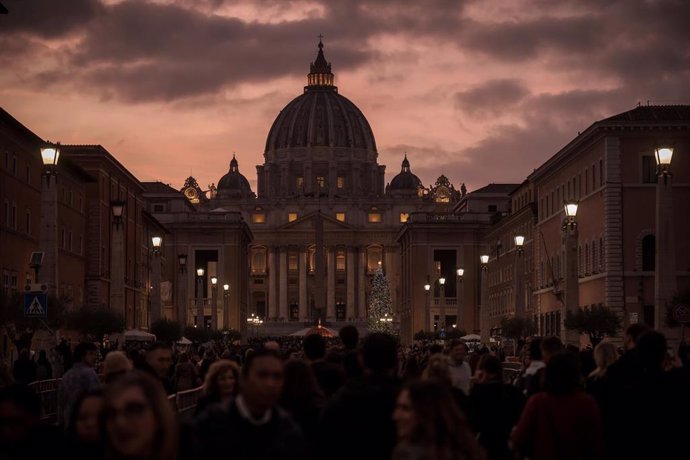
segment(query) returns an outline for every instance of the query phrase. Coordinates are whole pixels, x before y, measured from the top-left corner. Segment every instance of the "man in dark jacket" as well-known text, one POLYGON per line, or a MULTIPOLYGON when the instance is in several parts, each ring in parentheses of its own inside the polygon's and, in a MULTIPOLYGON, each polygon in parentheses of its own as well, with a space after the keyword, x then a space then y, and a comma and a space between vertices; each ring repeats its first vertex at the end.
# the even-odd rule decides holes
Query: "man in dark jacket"
POLYGON ((397 366, 397 342, 392 336, 382 333, 374 333, 367 336, 362 345, 362 359, 364 367, 364 376, 349 380, 334 396, 324 410, 318 442, 321 452, 329 452, 329 458, 348 460, 358 458, 389 459, 396 440, 396 434, 392 416, 400 384, 395 373, 397 366))
POLYGON ((260 349, 249 356, 242 370, 240 382, 240 395, 227 407, 217 407, 211 409, 199 419, 196 429, 196 446, 194 457, 199 459, 222 458, 267 460, 271 459, 292 460, 301 460, 307 457, 305 440, 300 429, 288 414, 277 406, 283 387, 283 364, 275 350, 260 349))

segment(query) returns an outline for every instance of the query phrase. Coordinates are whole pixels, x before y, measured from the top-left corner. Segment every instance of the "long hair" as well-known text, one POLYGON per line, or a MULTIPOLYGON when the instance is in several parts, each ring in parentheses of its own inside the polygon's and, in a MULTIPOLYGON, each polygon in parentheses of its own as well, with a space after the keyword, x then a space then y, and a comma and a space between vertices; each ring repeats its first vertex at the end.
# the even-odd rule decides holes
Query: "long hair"
POLYGON ((416 425, 409 440, 412 444, 423 447, 434 458, 440 460, 477 460, 485 458, 473 432, 462 413, 457 405, 449 387, 438 381, 430 380, 413 382, 403 387, 409 392, 409 396, 416 419, 416 425))
POLYGON ((602 341, 594 348, 594 358, 597 367, 590 375, 590 377, 599 378, 603 377, 608 367, 618 359, 618 354, 615 345, 611 342, 602 341))
POLYGON ((428 363, 422 374, 422 379, 424 380, 435 379, 444 383, 450 386, 452 382, 452 379, 449 366, 450 366, 450 359, 448 356, 441 353, 437 353, 430 356, 428 363))
POLYGON ((203 386, 202 392, 204 396, 208 396, 220 398, 220 392, 218 382, 218 378, 227 371, 231 371, 235 379, 235 385, 233 391, 233 396, 237 395, 239 388, 239 384, 240 370, 237 364, 233 361, 224 359, 213 362, 206 374, 203 386))
MULTIPOLYGON (((152 376, 142 371, 135 370, 124 374, 106 387, 105 396, 106 412, 113 399, 131 387, 135 387, 140 389, 151 406, 157 424, 156 437, 153 451, 155 455, 151 460, 177 460, 179 449, 179 430, 176 415, 161 383, 152 376)), ((107 433, 104 433, 106 452, 106 459, 120 457, 113 447, 107 433)), ((101 427, 105 430, 105 423, 101 423, 101 427)))

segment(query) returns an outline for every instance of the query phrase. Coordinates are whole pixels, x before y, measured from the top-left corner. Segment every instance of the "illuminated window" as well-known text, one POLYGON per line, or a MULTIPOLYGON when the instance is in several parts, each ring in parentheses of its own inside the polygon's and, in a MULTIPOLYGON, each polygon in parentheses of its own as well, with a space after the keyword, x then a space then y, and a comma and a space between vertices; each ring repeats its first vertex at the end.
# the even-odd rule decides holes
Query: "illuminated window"
POLYGON ((346 268, 346 259, 345 252, 343 251, 338 251, 336 254, 336 270, 339 271, 344 271, 346 268))
POLYGON ((341 222, 345 222, 346 218, 346 214, 343 212, 337 212, 336 215, 336 220, 340 221, 341 222))
POLYGON ((252 222, 256 224, 261 224, 265 223, 265 214, 263 213, 253 213, 252 216, 252 222))
POLYGON ((342 176, 338 176, 337 179, 337 188, 340 189, 344 189, 345 185, 345 178, 342 176))
POLYGON ((325 178, 322 176, 317 176, 316 181, 319 188, 319 189, 323 189, 325 186, 325 178))
POLYGON ((297 253, 291 252, 288 255, 288 270, 293 271, 299 270, 298 269, 298 257, 297 253))
POLYGON ((296 180, 296 187, 298 190, 303 188, 304 182, 303 177, 297 177, 296 180))
POLYGON ((400 221, 401 223, 405 223, 408 221, 409 217, 409 213, 405 212, 401 212, 400 215, 400 221))
POLYGON ((251 273, 265 273, 266 269, 266 256, 265 249, 261 248, 253 251, 251 262, 251 273))
POLYGON ((377 212, 372 212, 368 213, 368 222, 371 223, 379 223, 383 220, 382 219, 381 213, 377 212))
POLYGON ((298 219, 298 213, 294 212, 289 212, 288 215, 288 222, 292 222, 298 219))
POLYGON ((382 256, 383 256, 381 247, 371 247, 367 249, 367 272, 371 274, 375 272, 381 265, 382 260, 382 256))

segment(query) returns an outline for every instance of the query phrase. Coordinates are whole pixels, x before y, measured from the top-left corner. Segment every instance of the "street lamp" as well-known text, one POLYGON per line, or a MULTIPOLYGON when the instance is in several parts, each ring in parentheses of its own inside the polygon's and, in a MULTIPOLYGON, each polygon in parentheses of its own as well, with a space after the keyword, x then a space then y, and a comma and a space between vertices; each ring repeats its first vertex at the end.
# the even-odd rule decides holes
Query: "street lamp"
MULTIPOLYGON (((126 317, 125 304, 125 262, 123 217, 126 204, 124 200, 117 199, 110 202, 113 221, 113 228, 111 231, 111 281, 110 308, 126 317)), ((134 327, 136 320, 136 314, 132 322, 128 327, 134 327)))
POLYGON ((656 208, 656 223, 655 240, 656 244, 655 267, 655 328, 660 329, 664 323, 669 305, 676 291, 676 257, 674 245, 672 178, 671 169, 671 162, 673 157, 674 149, 669 146, 661 146, 655 149, 655 155, 657 167, 656 208))
POLYGON ((425 296, 425 320, 424 322, 426 332, 431 332, 431 326, 430 303, 430 292, 431 286, 428 281, 424 284, 425 296))
POLYGON ((464 268, 461 267, 456 269, 456 321, 454 327, 460 327, 461 323, 463 310, 464 290, 463 280, 464 272, 464 268))
POLYGON ((205 271, 203 268, 197 268, 196 272, 197 274, 197 325, 200 327, 205 327, 204 315, 203 294, 204 285, 203 284, 203 279, 205 271))
POLYGON ((178 254, 178 262, 177 303, 177 319, 183 327, 187 325, 188 302, 187 295, 187 279, 186 275, 187 259, 187 254, 178 254))
POLYGON ((523 291, 524 287, 524 258, 522 257, 524 249, 525 236, 521 235, 516 235, 514 238, 516 248, 515 273, 514 279, 515 281, 514 290, 515 296, 514 300, 515 304, 515 313, 516 317, 524 316, 525 298, 523 291))
POLYGON ((43 166, 43 174, 45 181, 41 180, 41 223, 39 239, 40 251, 44 252, 44 257, 42 265, 44 274, 44 283, 48 286, 49 294, 57 296, 58 278, 58 246, 57 237, 58 215, 57 192, 57 166, 60 152, 59 143, 53 144, 48 142, 40 149, 43 166))
POLYGON ((211 277, 212 289, 212 302, 211 309, 212 307, 211 316, 211 326, 212 330, 217 330, 217 322, 218 318, 217 311, 217 285, 218 279, 215 275, 211 277))
POLYGON ((579 306, 578 254, 578 226, 576 219, 578 208, 578 201, 569 201, 564 203, 564 208, 565 216, 562 227, 563 235, 562 240, 564 248, 566 276, 565 283, 565 297, 563 303, 563 309, 560 322, 561 336, 567 344, 579 345, 579 336, 577 332, 573 331, 566 331, 563 324, 568 311, 575 313, 579 306))
POLYGON ((179 254, 178 257, 178 263, 180 272, 184 272, 186 267, 187 261, 187 255, 185 254, 179 254))
POLYGON ((161 277, 161 263, 160 258, 162 241, 162 237, 158 236, 152 236, 152 282, 153 290, 151 298, 151 310, 150 314, 152 323, 161 319, 162 304, 160 287, 161 277))
POLYGON ((121 226, 123 219, 123 215, 126 202, 122 200, 112 200, 111 203, 111 209, 113 217, 113 222, 116 228, 118 228, 121 226))
POLYGON ((487 253, 480 255, 481 271, 480 307, 480 334, 482 343, 487 343, 489 339, 489 316, 488 293, 488 265, 490 257, 487 253))
POLYGON ((445 327, 446 318, 445 313, 445 285, 446 279, 442 276, 438 279, 440 287, 440 318, 439 329, 444 331, 445 327))
POLYGON ((228 284, 224 284, 223 287, 223 322, 226 327, 229 325, 228 313, 229 309, 229 293, 230 285, 228 284))

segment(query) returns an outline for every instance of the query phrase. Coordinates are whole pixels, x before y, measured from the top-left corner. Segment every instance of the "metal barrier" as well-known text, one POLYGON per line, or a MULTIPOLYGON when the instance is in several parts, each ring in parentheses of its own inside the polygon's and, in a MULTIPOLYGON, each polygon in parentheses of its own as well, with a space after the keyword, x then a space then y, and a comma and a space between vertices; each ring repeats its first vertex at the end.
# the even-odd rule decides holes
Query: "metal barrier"
POLYGON ((51 423, 56 423, 58 419, 58 414, 59 410, 58 403, 58 390, 61 379, 51 379, 49 380, 43 380, 34 382, 28 385, 28 386, 34 390, 41 400, 42 412, 41 420, 51 423))
POLYGON ((178 413, 183 414, 196 408, 197 402, 202 392, 203 386, 188 390, 181 391, 171 396, 175 396, 175 406, 178 413))

